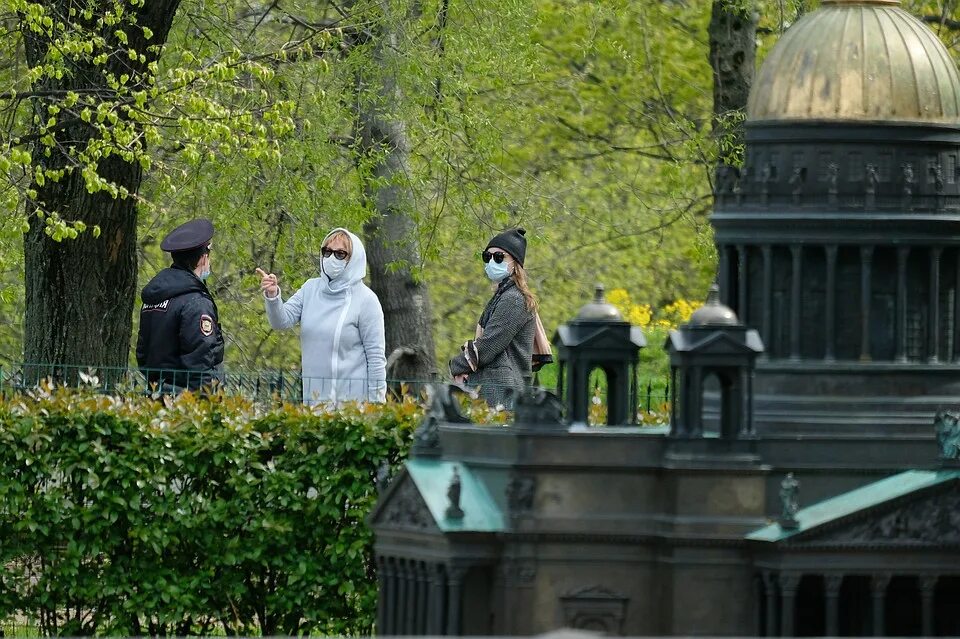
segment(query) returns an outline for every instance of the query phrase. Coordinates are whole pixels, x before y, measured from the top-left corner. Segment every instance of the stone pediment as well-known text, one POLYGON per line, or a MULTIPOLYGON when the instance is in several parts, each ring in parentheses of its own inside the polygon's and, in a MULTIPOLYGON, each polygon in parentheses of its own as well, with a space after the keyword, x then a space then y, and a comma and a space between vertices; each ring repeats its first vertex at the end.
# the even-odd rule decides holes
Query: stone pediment
POLYGON ((850 544, 926 546, 937 547, 948 545, 960 545, 960 484, 953 483, 948 490, 902 505, 887 512, 867 512, 865 519, 810 538, 809 543, 832 543, 850 544))
POLYGON ((625 327, 617 325, 603 326, 604 325, 590 327, 561 325, 557 330, 553 343, 569 347, 584 347, 602 349, 622 349, 631 344, 637 347, 646 347, 646 340, 641 330, 636 327, 625 327))
POLYGON ((370 523, 376 529, 416 532, 435 533, 440 531, 427 505, 408 472, 404 471, 387 489, 371 516, 370 523))
POLYGON ((720 356, 752 354, 762 352, 762 345, 755 343, 753 331, 739 335, 733 335, 721 328, 709 331, 691 331, 675 330, 671 331, 666 346, 678 352, 693 353, 700 355, 713 355, 720 356))
POLYGON ((944 548, 960 546, 960 477, 956 471, 929 472, 923 471, 909 471, 822 502, 796 513, 800 527, 795 530, 784 530, 777 523, 750 535, 748 539, 772 542, 787 548, 807 549, 831 547, 883 548, 944 548))
POLYGON ((505 527, 503 514, 484 483, 468 465, 459 462, 415 458, 407 461, 402 471, 385 490, 368 519, 370 526, 376 531, 399 531, 430 534, 463 533, 491 533, 503 531, 505 527), (455 490, 451 485, 456 477, 457 485, 455 490), (453 499, 457 502, 454 509, 453 499))

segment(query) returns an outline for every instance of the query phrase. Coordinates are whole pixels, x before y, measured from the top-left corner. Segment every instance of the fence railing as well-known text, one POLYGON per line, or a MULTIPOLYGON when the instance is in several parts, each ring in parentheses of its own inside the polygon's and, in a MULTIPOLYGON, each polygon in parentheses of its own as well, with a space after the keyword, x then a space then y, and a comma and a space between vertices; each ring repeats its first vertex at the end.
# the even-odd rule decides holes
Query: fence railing
MULTIPOLYGON (((187 370, 52 364, 19 363, 0 365, 0 396, 13 392, 26 392, 39 388, 46 383, 106 393, 155 395, 174 394, 186 389, 195 390, 211 388, 226 395, 239 396, 255 402, 320 402, 357 400, 362 401, 377 401, 388 396, 396 398, 405 395, 423 397, 427 385, 439 381, 424 379, 387 379, 385 383, 361 379, 306 376, 299 369, 255 369, 225 368, 213 374, 187 370)), ((670 392, 668 380, 651 377, 637 380, 633 395, 635 420, 639 423, 650 420, 645 417, 665 414, 670 392)), ((602 414, 606 403, 606 386, 591 378, 592 402, 602 414)), ((533 386, 544 387, 538 378, 534 376, 533 386)), ((513 388, 502 384, 494 389, 513 388)), ((548 386, 546 390, 559 391, 548 386)))

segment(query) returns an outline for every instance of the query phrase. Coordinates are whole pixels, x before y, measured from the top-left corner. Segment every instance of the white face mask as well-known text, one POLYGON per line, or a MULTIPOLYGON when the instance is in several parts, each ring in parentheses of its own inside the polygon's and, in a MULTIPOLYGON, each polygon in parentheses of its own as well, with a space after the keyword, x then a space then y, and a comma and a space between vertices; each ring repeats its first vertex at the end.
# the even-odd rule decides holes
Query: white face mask
POLYGON ((331 256, 322 258, 322 270, 332 281, 342 274, 347 265, 347 260, 340 260, 332 255, 331 256))

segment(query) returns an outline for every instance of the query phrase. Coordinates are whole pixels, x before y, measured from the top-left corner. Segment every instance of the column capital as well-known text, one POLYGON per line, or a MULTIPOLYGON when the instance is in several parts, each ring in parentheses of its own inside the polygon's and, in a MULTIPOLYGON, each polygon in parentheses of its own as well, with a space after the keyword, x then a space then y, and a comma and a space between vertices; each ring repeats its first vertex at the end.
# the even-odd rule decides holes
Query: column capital
POLYGON ((781 590, 784 595, 789 596, 795 595, 802 576, 800 573, 792 572, 783 572, 778 575, 778 583, 781 590))
POLYGON ((778 575, 775 571, 769 570, 763 570, 760 575, 764 585, 768 588, 777 587, 779 580, 778 575))
POLYGON ((465 576, 467 571, 467 567, 459 564, 446 564, 446 575, 449 582, 458 583, 462 581, 465 576))
POLYGON ((939 579, 939 575, 921 575, 918 579, 921 592, 924 595, 932 595, 939 579))
POLYGON ((865 245, 860 247, 860 251, 861 259, 869 261, 872 257, 875 247, 872 245, 865 245))
POLYGON ((893 575, 889 573, 879 573, 871 576, 871 592, 874 597, 883 597, 886 593, 887 588, 893 575))
POLYGON ((839 596, 839 592, 845 575, 839 574, 828 574, 824 576, 824 584, 825 592, 828 597, 835 597, 839 596))
POLYGON ((387 576, 395 576, 395 559, 390 557, 385 557, 381 556, 380 560, 382 569, 387 576))

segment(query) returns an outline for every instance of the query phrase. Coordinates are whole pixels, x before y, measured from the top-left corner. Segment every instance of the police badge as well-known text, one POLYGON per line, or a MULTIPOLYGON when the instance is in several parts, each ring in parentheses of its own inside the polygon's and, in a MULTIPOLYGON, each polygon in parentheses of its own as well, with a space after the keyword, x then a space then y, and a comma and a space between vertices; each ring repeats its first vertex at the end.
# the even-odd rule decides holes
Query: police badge
POLYGON ((204 314, 200 318, 200 331, 204 336, 208 336, 212 335, 213 331, 214 323, 212 317, 208 315, 204 314))

